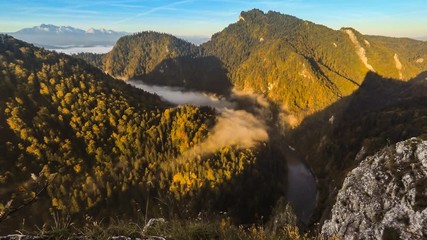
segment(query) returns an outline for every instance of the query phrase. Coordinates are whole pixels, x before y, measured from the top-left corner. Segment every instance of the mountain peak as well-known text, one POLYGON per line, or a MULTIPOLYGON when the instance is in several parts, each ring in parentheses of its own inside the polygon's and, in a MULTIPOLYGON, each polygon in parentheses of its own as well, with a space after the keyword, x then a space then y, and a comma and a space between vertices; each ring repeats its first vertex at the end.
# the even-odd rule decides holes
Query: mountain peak
POLYGON ((46 32, 58 29, 60 27, 50 24, 41 24, 40 26, 36 26, 31 29, 37 30, 46 31, 46 32))
POLYGON ((264 12, 258 9, 251 9, 253 10, 246 11, 242 11, 239 17, 239 20, 250 21, 255 19, 261 16, 264 16, 265 14, 264 12))
POLYGON ((97 29, 93 28, 89 28, 87 31, 69 26, 59 26, 51 24, 47 24, 43 23, 42 25, 31 27, 33 28, 25 28, 18 31, 15 33, 26 33, 30 34, 35 33, 52 33, 59 34, 76 33, 80 34, 84 33, 97 34, 114 34, 125 35, 125 33, 123 32, 116 32, 112 30, 108 30, 104 28, 97 29))
POLYGON ((254 9, 246 11, 242 11, 241 14, 248 15, 248 14, 251 15, 263 15, 265 14, 262 10, 254 8, 254 9))
POLYGON ((66 47, 75 46, 111 46, 121 37, 129 33, 123 32, 116 32, 102 28, 100 29, 90 28, 86 30, 69 26, 58 26, 56 25, 43 23, 42 25, 22 29, 16 32, 10 34, 17 38, 34 44, 38 46, 51 48, 53 46, 68 46, 66 47))
POLYGON ((252 21, 256 19, 275 18, 289 18, 301 20, 293 16, 285 14, 279 13, 281 12, 271 11, 271 10, 267 12, 266 13, 261 10, 257 9, 251 9, 253 10, 243 11, 242 11, 238 19, 239 20, 252 21))
POLYGON ((31 28, 25 28, 18 31, 15 33, 79 33, 83 32, 83 30, 71 27, 72 26, 59 26, 51 24, 44 24, 44 23, 38 26, 35 26, 31 28))
POLYGON ((85 32, 88 33, 95 33, 96 30, 94 28, 90 28, 85 32))
POLYGON ((86 33, 95 34, 95 33, 102 34, 115 34, 118 33, 112 30, 108 30, 104 28, 97 29, 93 28, 89 28, 86 32, 86 33))
POLYGON ((49 28, 53 27, 57 28, 58 26, 51 24, 45 24, 43 23, 38 27, 43 28, 49 28))

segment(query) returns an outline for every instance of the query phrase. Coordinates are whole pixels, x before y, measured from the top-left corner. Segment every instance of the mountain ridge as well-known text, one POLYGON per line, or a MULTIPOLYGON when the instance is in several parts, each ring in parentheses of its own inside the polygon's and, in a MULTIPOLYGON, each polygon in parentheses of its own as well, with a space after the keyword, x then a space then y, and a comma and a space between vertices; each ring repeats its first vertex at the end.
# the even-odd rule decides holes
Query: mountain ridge
MULTIPOLYGON (((271 11, 265 14, 257 9, 247 12, 242 12, 240 20, 212 37, 211 41, 203 45, 208 53, 216 56, 225 63, 231 73, 231 82, 236 86, 242 88, 248 88, 265 94, 278 103, 284 104, 293 112, 297 113, 303 111, 306 105, 311 113, 325 107, 342 96, 347 96, 361 84, 367 72, 373 70, 386 77, 400 78, 404 80, 415 76, 427 68, 425 64, 416 62, 415 58, 424 58, 427 46, 424 42, 411 40, 407 44, 407 48, 398 43, 393 45, 395 39, 385 38, 388 42, 379 42, 377 38, 363 35, 351 28, 335 30, 290 16, 271 11), (247 47, 248 53, 242 55, 240 62, 236 62, 227 52, 244 53, 247 47), (297 94, 298 89, 303 92, 312 92, 313 99, 302 98, 297 94), (270 65, 261 69, 260 61, 270 65), (271 88, 285 84, 271 93, 271 88), (281 68, 287 68, 287 72, 280 73, 281 68), (401 47, 396 52, 391 47, 401 47), (325 100, 315 95, 327 96, 325 100), (414 45, 422 45, 413 51, 414 45), (248 75, 247 69, 253 72, 248 75), (294 90, 291 85, 298 86, 294 90), (259 80, 250 80, 257 77, 259 80), (313 88, 318 88, 314 93, 313 88), (224 53, 222 48, 227 49, 224 53), (307 82, 311 83, 304 87, 307 82)), ((397 41, 406 41, 401 39, 397 41)))
POLYGON ((51 24, 40 24, 42 25, 22 29, 8 34, 24 41, 32 43, 40 47, 53 48, 58 47, 97 46, 112 46, 120 38, 130 33, 124 32, 117 32, 112 30, 100 29, 96 29, 92 28, 85 30, 69 26, 58 26, 51 24))
POLYGON ((24 28, 17 31, 9 34, 26 33, 37 33, 41 32, 45 33, 47 32, 60 34, 67 33, 97 33, 112 34, 125 35, 129 34, 129 33, 121 31, 119 32, 102 28, 98 29, 92 28, 92 27, 86 30, 69 26, 59 26, 52 24, 46 24, 42 23, 41 25, 28 28, 24 28))
MULTIPOLYGON (((143 49, 135 47, 139 44, 121 46, 120 40, 109 54, 92 56, 99 67, 113 75, 117 75, 115 67, 108 68, 99 64, 120 55, 128 55, 127 61, 137 60, 141 63, 128 67, 128 72, 121 72, 120 78, 139 78, 151 83, 178 86, 190 85, 184 80, 191 78, 198 79, 187 72, 179 69, 188 67, 204 57, 214 58, 225 70, 229 82, 237 89, 249 91, 264 95, 280 107, 289 112, 296 121, 292 125, 298 124, 306 116, 322 109, 343 97, 349 95, 361 85, 367 72, 372 70, 385 77, 406 80, 416 76, 420 72, 427 70, 427 42, 401 38, 393 38, 364 35, 350 27, 336 30, 291 16, 272 11, 265 12, 255 9, 241 13, 237 22, 231 24, 223 30, 213 35, 209 41, 198 46, 192 46, 193 52, 176 56, 193 59, 191 63, 179 64, 177 71, 186 73, 174 80, 172 76, 147 80, 150 75, 162 76, 164 67, 154 68, 150 66, 145 76, 134 74, 136 68, 146 68, 142 59, 150 59, 158 62, 169 59, 176 62, 181 61, 165 53, 166 49, 161 49, 153 55, 143 49), (133 49, 120 52, 119 48, 124 47, 133 49), (133 57, 126 52, 143 57, 133 57)), ((145 44, 163 45, 161 37, 149 39, 145 44)), ((198 87, 197 80, 193 80, 192 88, 207 91, 205 84, 198 87)), ((206 79, 208 83, 215 84, 215 79, 206 79)), ((115 64, 123 65, 124 61, 115 64)), ((91 61, 90 57, 86 60, 91 61)))

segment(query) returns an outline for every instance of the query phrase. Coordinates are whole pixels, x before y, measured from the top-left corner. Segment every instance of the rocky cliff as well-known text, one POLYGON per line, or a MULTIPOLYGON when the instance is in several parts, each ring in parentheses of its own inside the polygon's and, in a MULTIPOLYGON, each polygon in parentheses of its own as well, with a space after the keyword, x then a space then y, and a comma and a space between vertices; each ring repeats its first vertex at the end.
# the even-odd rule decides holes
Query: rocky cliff
POLYGON ((338 194, 336 202, 332 210, 332 217, 323 224, 322 232, 326 237, 335 235, 344 239, 426 239, 427 233, 427 142, 413 138, 385 148, 374 155, 362 160, 359 166, 352 170, 345 180, 341 189, 338 194))

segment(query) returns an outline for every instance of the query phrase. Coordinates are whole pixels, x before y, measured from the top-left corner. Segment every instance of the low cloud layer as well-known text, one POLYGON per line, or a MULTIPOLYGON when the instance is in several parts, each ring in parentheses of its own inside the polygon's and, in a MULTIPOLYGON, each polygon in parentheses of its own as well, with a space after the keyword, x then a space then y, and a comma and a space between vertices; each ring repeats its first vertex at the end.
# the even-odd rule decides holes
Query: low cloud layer
POLYGON ((64 53, 69 55, 74 54, 76 54, 84 52, 99 54, 102 54, 107 53, 113 49, 113 48, 112 44, 111 46, 97 46, 83 47, 85 46, 79 47, 50 47, 49 50, 51 50, 55 51, 59 53, 64 53))
POLYGON ((258 119, 252 114, 243 110, 237 110, 225 109, 219 116, 216 124, 211 131, 211 133, 205 141, 195 146, 183 154, 177 161, 184 161, 188 159, 191 159, 197 156, 209 155, 218 151, 222 148, 228 146, 236 146, 243 149, 250 148, 261 142, 268 140, 267 126, 263 121, 258 119))
POLYGON ((262 117, 256 117, 256 115, 264 115, 264 111, 268 108, 268 102, 263 98, 258 95, 239 92, 234 91, 231 100, 216 97, 207 93, 191 91, 185 91, 175 88, 160 86, 150 86, 138 81, 128 81, 131 85, 145 90, 149 92, 158 94, 163 99, 178 105, 187 104, 192 104, 200 106, 209 106, 217 109, 220 113, 217 119, 217 123, 212 129, 210 134, 206 140, 186 152, 181 159, 186 159, 201 155, 210 154, 215 152, 226 146, 236 146, 240 148, 249 148, 254 146, 258 143, 268 140, 267 126, 262 117), (254 114, 244 110, 236 109, 239 101, 245 102, 254 108, 254 114))
POLYGON ((231 145, 237 145, 243 148, 249 148, 253 146, 258 142, 268 140, 267 128, 265 124, 262 120, 257 119, 254 115, 243 110, 234 110, 226 109, 220 115, 217 123, 212 130, 212 133, 205 142, 200 145, 203 151, 213 152, 223 147, 231 145))
POLYGON ((184 91, 179 88, 164 86, 157 86, 144 84, 142 81, 128 81, 128 83, 136 87, 144 90, 148 92, 157 94, 164 100, 178 105, 191 104, 199 106, 209 106, 221 111, 226 108, 235 108, 235 104, 223 98, 218 97, 212 94, 202 92, 192 91, 184 91))

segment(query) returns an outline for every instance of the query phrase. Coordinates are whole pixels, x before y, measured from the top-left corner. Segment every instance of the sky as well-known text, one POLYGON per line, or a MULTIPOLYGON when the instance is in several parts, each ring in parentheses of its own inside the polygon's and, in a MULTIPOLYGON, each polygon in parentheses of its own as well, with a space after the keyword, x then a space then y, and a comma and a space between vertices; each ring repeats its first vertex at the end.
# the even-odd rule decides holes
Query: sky
POLYGON ((42 23, 77 27, 85 30, 91 27, 111 29, 118 31, 137 32, 149 30, 169 33, 181 36, 210 36, 237 21, 240 12, 256 8, 266 12, 271 10, 291 15, 336 29, 343 27, 352 27, 365 34, 369 34, 402 37, 427 37, 427 0, 421 0, 322 0, 255 0, 251 1, 235 0, 84 0, 0 0, 0 32, 13 32, 26 27, 30 27, 42 24, 42 23))

